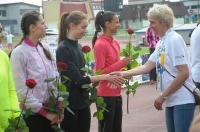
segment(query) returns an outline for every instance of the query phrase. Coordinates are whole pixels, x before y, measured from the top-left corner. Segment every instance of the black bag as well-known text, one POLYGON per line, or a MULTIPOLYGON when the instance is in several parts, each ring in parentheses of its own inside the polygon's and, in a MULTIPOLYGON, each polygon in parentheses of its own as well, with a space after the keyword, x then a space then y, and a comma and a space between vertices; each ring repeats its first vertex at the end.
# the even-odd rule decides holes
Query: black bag
MULTIPOLYGON (((184 87, 192 94, 193 94, 195 101, 195 105, 200 105, 200 89, 196 87, 194 90, 195 91, 191 91, 188 87, 183 84, 184 87)), ((165 70, 165 71, 173 77, 175 78, 175 76, 174 76, 170 73, 169 72, 167 69, 160 64, 165 70)))

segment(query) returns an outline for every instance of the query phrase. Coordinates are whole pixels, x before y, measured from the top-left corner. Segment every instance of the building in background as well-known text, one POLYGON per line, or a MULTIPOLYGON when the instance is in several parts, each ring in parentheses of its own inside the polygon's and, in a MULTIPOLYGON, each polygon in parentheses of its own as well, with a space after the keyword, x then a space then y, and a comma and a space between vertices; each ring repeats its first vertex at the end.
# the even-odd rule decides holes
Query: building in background
POLYGON ((95 17, 96 15, 99 11, 105 10, 104 9, 104 0, 92 0, 91 3, 93 10, 95 17))
POLYGON ((192 23, 199 21, 200 17, 200 0, 181 0, 179 1, 183 2, 187 9, 189 14, 188 14, 187 18, 187 22, 192 23))
POLYGON ((89 23, 88 28, 88 32, 89 34, 93 34, 94 32, 94 16, 95 18, 93 11, 91 3, 89 1, 81 2, 62 2, 62 0, 55 0, 51 1, 43 1, 43 9, 44 19, 46 24, 48 28, 53 29, 58 29, 60 17, 61 16, 63 12, 69 12, 77 10, 80 11, 84 12, 88 17, 89 23))
POLYGON ((128 5, 136 5, 145 4, 156 3, 161 2, 165 2, 165 0, 128 0, 128 5))
POLYGON ((125 5, 123 6, 123 10, 124 11, 120 12, 120 20, 121 26, 123 29, 132 28, 136 30, 149 26, 149 22, 146 15, 150 7, 152 7, 154 3, 159 3, 166 4, 170 7, 171 7, 174 12, 175 18, 174 23, 179 24, 183 24, 187 21, 185 19, 188 14, 188 13, 187 9, 182 2, 163 2, 163 0, 156 0, 152 1, 144 0, 129 0, 129 4, 134 4, 132 5, 125 5), (135 5, 134 3, 135 1, 135 5))
POLYGON ((105 11, 120 12, 123 8, 123 0, 115 0, 113 3, 113 0, 104 0, 104 9, 105 11))
POLYGON ((39 12, 40 10, 40 6, 22 2, 15 3, 9 2, 11 3, 0 3, 0 22, 3 26, 3 30, 6 32, 10 31, 13 34, 17 34, 21 33, 20 25, 22 16, 25 12, 32 10, 35 10, 39 12))

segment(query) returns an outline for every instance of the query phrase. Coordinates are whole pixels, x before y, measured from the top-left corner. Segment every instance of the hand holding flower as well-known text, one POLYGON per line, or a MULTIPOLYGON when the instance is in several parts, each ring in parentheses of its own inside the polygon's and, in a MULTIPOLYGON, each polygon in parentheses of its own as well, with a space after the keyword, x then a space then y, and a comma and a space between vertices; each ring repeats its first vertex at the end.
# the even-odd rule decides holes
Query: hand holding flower
POLYGON ((125 64, 126 65, 130 64, 132 61, 132 57, 128 56, 129 57, 125 57, 123 60, 125 64))
POLYGON ((59 117, 58 114, 48 112, 46 116, 47 119, 51 121, 51 124, 58 124, 59 117))

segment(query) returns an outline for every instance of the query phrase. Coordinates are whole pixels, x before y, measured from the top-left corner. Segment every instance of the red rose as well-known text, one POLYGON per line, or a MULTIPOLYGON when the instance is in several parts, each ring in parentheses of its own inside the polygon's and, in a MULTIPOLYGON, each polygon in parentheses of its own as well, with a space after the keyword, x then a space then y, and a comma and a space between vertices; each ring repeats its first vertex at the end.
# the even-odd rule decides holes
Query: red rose
POLYGON ((86 45, 87 46, 83 46, 82 51, 85 53, 87 53, 91 51, 91 48, 90 47, 86 45))
POLYGON ((134 33, 134 30, 132 29, 128 29, 126 30, 129 35, 130 33, 130 35, 134 33))
POLYGON ((67 64, 66 64, 62 62, 58 62, 57 64, 57 68, 61 70, 66 70, 67 68, 67 64))
POLYGON ((37 85, 37 82, 33 79, 27 79, 26 82, 26 86, 32 89, 37 85))

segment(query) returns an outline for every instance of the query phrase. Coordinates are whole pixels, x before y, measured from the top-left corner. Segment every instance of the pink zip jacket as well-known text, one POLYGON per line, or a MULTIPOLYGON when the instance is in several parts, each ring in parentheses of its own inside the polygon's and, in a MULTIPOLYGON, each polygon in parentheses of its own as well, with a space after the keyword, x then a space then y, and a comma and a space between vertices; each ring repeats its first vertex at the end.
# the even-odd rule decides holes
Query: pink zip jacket
MULTIPOLYGON (((125 66, 125 62, 122 60, 120 60, 120 48, 119 44, 113 37, 109 37, 104 35, 102 35, 98 37, 95 44, 94 49, 95 65, 96 71, 103 70, 104 70, 104 74, 108 74, 115 71, 119 71, 125 66)), ((121 87, 115 88, 117 89, 112 89, 108 87, 107 88, 108 81, 101 81, 98 87, 98 95, 101 96, 120 96, 121 92, 121 87)))
MULTIPOLYGON (((57 70, 55 62, 48 59, 45 55, 43 51, 43 49, 40 45, 34 46, 30 40, 26 38, 22 43, 22 44, 16 47, 13 51, 10 59, 11 67, 13 74, 14 81, 19 101, 20 102, 22 103, 25 98, 26 93, 27 91, 27 87, 25 84, 26 80, 31 78, 35 80, 37 84, 35 88, 30 90, 29 91, 26 102, 25 104, 26 108, 31 108, 32 112, 42 114, 40 115, 46 116, 47 112, 44 108, 44 104, 48 102, 49 100, 50 92, 49 94, 49 89, 53 87, 52 83, 45 83, 44 80, 48 78, 55 78, 57 74, 57 70)), ((44 48, 48 49, 49 51, 49 48, 47 44, 43 44, 44 48)))

